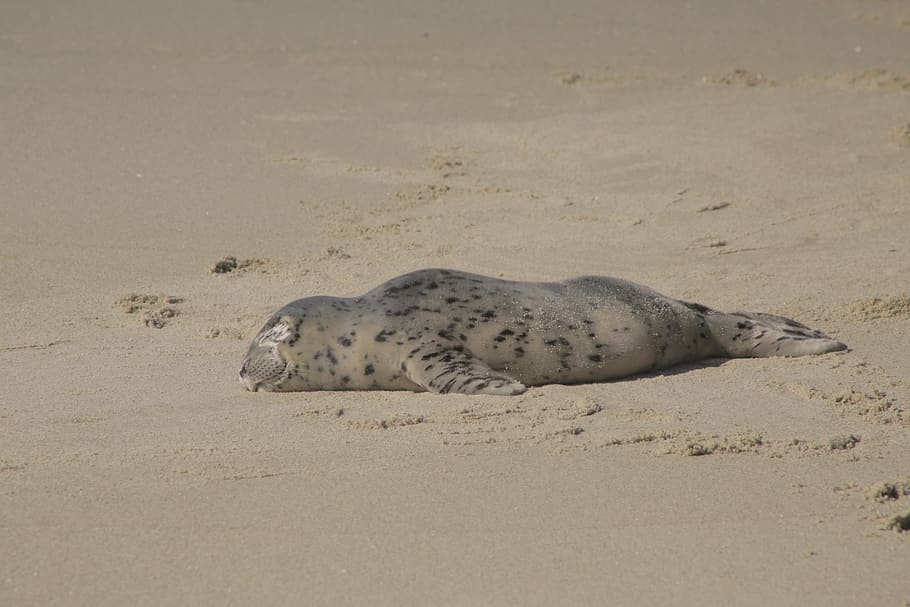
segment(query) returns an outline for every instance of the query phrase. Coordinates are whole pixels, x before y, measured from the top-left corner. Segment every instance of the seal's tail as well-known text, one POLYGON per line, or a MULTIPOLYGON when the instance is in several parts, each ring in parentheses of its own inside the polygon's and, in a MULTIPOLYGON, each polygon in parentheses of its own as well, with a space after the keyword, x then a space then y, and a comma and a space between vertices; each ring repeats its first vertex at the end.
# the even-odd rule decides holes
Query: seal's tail
POLYGON ((770 314, 745 312, 724 313, 712 310, 704 316, 715 342, 723 349, 725 354, 732 358, 747 357, 799 356, 820 354, 848 349, 845 344, 831 338, 819 331, 787 318, 770 314))

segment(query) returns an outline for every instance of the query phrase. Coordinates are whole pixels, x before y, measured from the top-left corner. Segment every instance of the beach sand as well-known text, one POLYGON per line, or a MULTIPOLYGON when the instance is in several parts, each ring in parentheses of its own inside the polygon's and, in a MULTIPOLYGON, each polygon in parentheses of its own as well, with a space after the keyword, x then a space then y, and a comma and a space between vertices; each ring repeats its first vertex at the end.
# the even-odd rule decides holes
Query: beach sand
POLYGON ((140 4, 93 1, 6 3, 0 8, 0 306, 0 605, 720 605, 893 605, 910 602, 910 428, 910 13, 901 1, 502 2, 160 2, 140 4), (248 393, 239 386, 236 373, 248 343, 275 308, 308 294, 357 295, 393 276, 424 267, 447 267, 518 280, 559 280, 588 273, 617 276, 720 309, 766 311, 796 318, 851 345, 851 351, 817 357, 706 361, 666 372, 595 385, 538 387, 514 398, 388 392, 248 393))

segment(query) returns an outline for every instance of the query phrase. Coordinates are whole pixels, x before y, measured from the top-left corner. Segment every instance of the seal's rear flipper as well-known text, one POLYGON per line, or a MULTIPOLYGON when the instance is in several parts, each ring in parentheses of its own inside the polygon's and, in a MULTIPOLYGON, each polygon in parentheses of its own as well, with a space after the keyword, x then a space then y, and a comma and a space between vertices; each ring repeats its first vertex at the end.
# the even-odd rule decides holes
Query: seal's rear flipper
POLYGON ((481 361, 475 358, 461 345, 448 343, 430 342, 410 351, 401 365, 409 379, 428 391, 436 393, 448 393, 506 395, 517 395, 526 391, 526 386, 501 372, 495 371, 481 361))
POLYGON ((815 355, 848 349, 846 345, 802 324, 787 318, 770 314, 745 312, 725 313, 712 311, 705 316, 712 335, 725 354, 731 357, 755 357, 815 355))

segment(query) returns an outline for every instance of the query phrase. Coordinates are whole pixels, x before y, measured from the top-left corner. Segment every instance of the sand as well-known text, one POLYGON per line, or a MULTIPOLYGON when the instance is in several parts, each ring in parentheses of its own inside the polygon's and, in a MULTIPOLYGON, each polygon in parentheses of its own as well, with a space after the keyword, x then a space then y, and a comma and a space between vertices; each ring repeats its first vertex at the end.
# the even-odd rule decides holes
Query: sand
POLYGON ((6 2, 0 9, 0 311, 0 605, 552 605, 561 604, 903 605, 910 601, 910 355, 910 14, 900 1, 500 2, 197 2, 114 3, 6 2), (380 392, 271 394, 242 392, 235 374, 249 339, 279 305, 310 294, 354 295, 400 273, 434 265, 523 280, 556 280, 582 274, 614 275, 721 309, 746 309, 790 315, 848 343, 852 351, 817 358, 713 361, 603 385, 539 387, 515 398, 380 392))

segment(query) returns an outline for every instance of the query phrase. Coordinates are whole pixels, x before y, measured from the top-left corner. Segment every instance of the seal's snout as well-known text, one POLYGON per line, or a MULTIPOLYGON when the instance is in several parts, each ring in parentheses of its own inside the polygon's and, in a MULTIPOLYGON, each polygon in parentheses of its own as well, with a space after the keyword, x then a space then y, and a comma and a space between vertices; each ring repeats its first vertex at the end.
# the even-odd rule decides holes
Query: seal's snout
POLYGON ((258 383, 250 378, 247 373, 247 370, 249 359, 245 358, 239 371, 239 380, 242 386, 249 391, 256 392, 258 389, 258 383))
POLYGON ((239 379, 242 386, 246 389, 253 392, 261 390, 270 391, 279 390, 281 382, 287 378, 287 364, 274 348, 260 347, 253 348, 241 366, 239 373, 239 379))
POLYGON ((282 383, 289 377, 289 364, 279 351, 279 346, 292 336, 287 325, 280 322, 263 330, 252 342, 239 371, 239 381, 248 391, 271 391, 282 390, 282 383))

